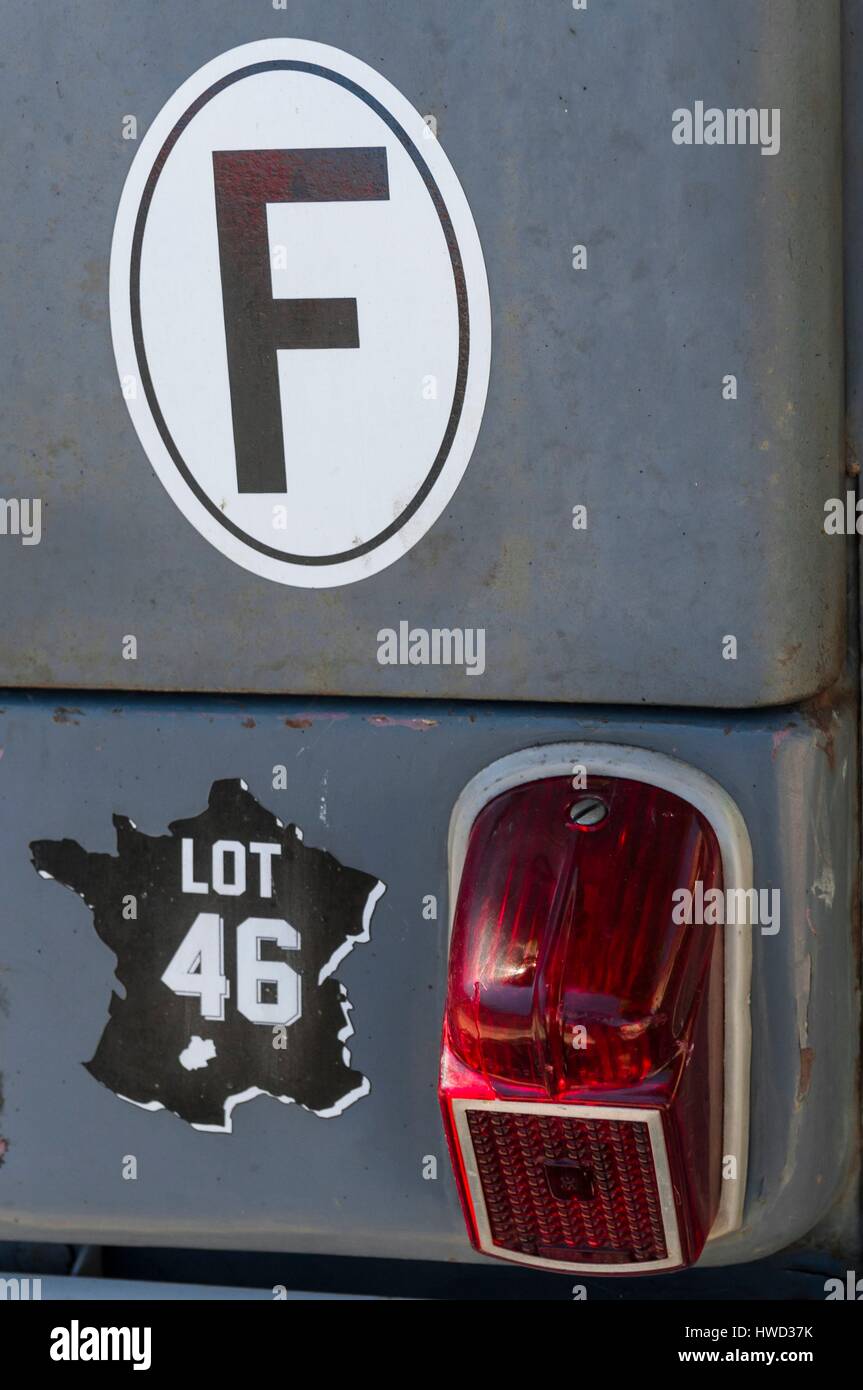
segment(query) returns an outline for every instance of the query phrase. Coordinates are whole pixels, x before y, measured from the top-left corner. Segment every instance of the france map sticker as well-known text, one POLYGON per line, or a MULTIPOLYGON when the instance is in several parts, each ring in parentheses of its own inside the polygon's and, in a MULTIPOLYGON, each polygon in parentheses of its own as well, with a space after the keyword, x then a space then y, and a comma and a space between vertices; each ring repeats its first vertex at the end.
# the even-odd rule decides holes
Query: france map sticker
POLYGON ((145 134, 122 191, 111 251, 110 302, 114 350, 123 393, 142 447, 172 500, 203 536, 232 561, 267 579, 311 589, 351 583, 381 571, 421 540, 451 500, 470 460, 482 421, 490 369, 491 325, 488 285, 479 237, 463 190, 429 123, 381 74, 338 49, 306 41, 273 38, 232 49, 201 68, 169 99, 145 134))
POLYGON ((207 809, 195 818, 172 822, 167 835, 152 837, 139 831, 125 815, 113 816, 118 854, 90 853, 72 839, 31 843, 34 868, 77 892, 93 912, 95 931, 117 957, 116 976, 125 993, 111 995, 108 1021, 87 1071, 119 1097, 149 1110, 168 1109, 198 1129, 231 1132, 233 1107, 260 1095, 298 1104, 322 1117, 334 1117, 370 1090, 368 1079, 351 1067, 349 999, 333 972, 356 944, 369 940, 372 914, 385 885, 369 874, 343 865, 325 851, 305 846, 298 828, 284 825, 256 801, 241 779, 214 782, 207 809))

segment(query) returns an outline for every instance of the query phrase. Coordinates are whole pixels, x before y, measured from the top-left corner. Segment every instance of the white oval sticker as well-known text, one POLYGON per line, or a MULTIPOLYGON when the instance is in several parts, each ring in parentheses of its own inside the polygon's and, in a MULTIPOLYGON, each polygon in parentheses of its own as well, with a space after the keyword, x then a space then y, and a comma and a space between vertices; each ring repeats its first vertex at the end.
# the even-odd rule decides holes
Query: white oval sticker
POLYGON ((168 100, 143 139, 122 192, 113 238, 110 288, 112 335, 121 383, 137 434, 159 478, 188 521, 227 557, 260 576, 300 587, 326 587, 353 582, 383 570, 422 538, 450 501, 467 467, 480 427, 488 384, 491 332, 488 286, 480 242, 465 195, 428 122, 380 75, 348 54, 317 43, 276 38, 235 48, 201 68, 168 100))

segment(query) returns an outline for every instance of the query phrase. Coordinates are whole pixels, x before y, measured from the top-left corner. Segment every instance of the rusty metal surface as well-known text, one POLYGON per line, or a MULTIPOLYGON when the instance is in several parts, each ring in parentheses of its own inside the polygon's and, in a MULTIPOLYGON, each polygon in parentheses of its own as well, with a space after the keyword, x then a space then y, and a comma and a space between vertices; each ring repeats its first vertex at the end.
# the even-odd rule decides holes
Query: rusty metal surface
MULTIPOLYGON (((709 1246, 703 1261, 716 1265, 754 1259, 800 1240, 823 1220, 823 1245, 847 1252, 857 1147, 856 1097, 859 1026, 856 929, 857 831, 847 809, 857 774, 855 701, 846 697, 817 708, 734 715, 521 706, 258 700, 66 697, 59 709, 50 697, 10 694, 0 715, 0 856, 7 904, 0 947, 3 1164, 0 1181, 0 1233, 5 1238, 286 1250, 423 1259, 470 1259, 445 1145, 435 1090, 447 974, 447 830, 454 803, 469 779, 496 759, 535 744, 582 740, 629 744, 673 755, 715 778, 735 800, 748 824, 754 855, 754 884, 781 893, 779 931, 753 932, 751 1121, 744 1229, 709 1246), (84 1066, 96 1052, 123 964, 100 939, 85 901, 33 871, 32 844, 74 840, 91 852, 117 855, 112 816, 133 819, 141 836, 164 836, 167 824, 199 813, 214 781, 240 777, 267 811, 302 828, 306 845, 374 873, 387 886, 371 921, 371 938, 338 965, 352 1008, 351 1062, 370 1082, 370 1091, 332 1119, 260 1095, 236 1107, 232 1133, 203 1132, 167 1110, 148 1112, 121 1099, 84 1066), (123 1181, 123 1161, 136 1156, 138 1180, 123 1181), (427 1156, 437 1159, 437 1180, 422 1177, 427 1156), (288 770, 284 790, 273 785, 277 765, 288 770), (435 919, 423 915, 428 894, 438 901, 435 919)), ((149 1045, 143 1032, 130 1061, 145 1067, 149 1045)))
POLYGON ((718 7, 677 0, 610 0, 577 14, 568 3, 525 5, 522 0, 433 0, 416 7, 389 0, 293 0, 287 11, 230 1, 52 0, 40 6, 2 5, 2 165, 9 190, 0 260, 3 496, 43 499, 43 540, 30 548, 5 535, 0 544, 0 681, 22 686, 261 691, 738 706, 786 702, 814 695, 836 676, 843 653, 845 545, 822 531, 824 500, 842 491, 838 20, 836 0, 726 0, 718 7), (393 81, 421 113, 431 113, 474 212, 488 267, 494 323, 492 382, 475 458, 444 515, 405 558, 365 582, 327 591, 292 590, 247 573, 214 551, 181 516, 158 482, 135 436, 116 382, 107 315, 108 253, 118 198, 137 145, 120 137, 124 115, 136 114, 142 132, 177 86, 207 59, 238 44, 274 34, 313 39, 348 50, 393 81), (671 142, 672 110, 699 101, 782 109, 782 150, 678 148, 671 142), (457 666, 379 665, 377 633, 399 624, 486 629, 488 658, 481 677, 457 666), (722 401, 724 374, 738 375, 739 399, 722 401), (588 270, 572 270, 573 244, 588 247, 588 270), (572 530, 572 507, 588 507, 588 530, 572 530), (138 637, 137 661, 122 659, 124 635, 138 637), (737 636, 738 660, 721 658, 725 635, 737 636))

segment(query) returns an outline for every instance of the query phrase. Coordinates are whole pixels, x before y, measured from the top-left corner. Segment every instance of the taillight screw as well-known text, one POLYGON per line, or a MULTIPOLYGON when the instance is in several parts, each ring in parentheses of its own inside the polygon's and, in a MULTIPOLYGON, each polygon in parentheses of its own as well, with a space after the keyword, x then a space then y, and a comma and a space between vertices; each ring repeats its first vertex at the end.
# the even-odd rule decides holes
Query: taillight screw
POLYGON ((594 796, 586 796, 574 803, 570 809, 570 818, 577 825, 588 828, 600 824, 606 817, 608 813, 608 807, 602 800, 594 796))

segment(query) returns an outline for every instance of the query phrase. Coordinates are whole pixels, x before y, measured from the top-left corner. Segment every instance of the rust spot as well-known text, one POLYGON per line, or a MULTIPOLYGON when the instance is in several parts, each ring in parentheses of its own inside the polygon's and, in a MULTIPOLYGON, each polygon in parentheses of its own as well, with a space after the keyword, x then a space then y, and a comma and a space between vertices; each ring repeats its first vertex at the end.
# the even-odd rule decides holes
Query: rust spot
POLYGON ((77 708, 72 708, 58 707, 53 714, 53 721, 58 724, 71 724, 78 725, 80 721, 72 716, 77 715, 83 715, 83 711, 77 708))
POLYGON ((810 1086, 815 1054, 814 1048, 806 1047, 800 1049, 800 1068, 796 1100, 798 1105, 806 1098, 810 1086))
POLYGON ((0 1165, 1 1167, 8 1152, 9 1144, 5 1138, 0 1137, 0 1165))
POLYGON ((253 717, 249 716, 242 721, 242 727, 247 728, 256 728, 256 722, 253 717))
POLYGON ((284 722, 286 726, 292 728, 303 729, 311 727, 313 722, 311 718, 305 717, 298 717, 294 718, 285 718, 284 722))
POLYGON ((801 713, 809 725, 823 735, 823 741, 817 745, 826 755, 831 772, 836 769, 835 732, 835 723, 839 713, 845 707, 853 707, 856 699, 854 692, 849 685, 841 682, 801 705, 801 713))
POLYGON ((780 665, 785 666, 795 658, 802 648, 802 643, 799 642, 794 644, 787 644, 783 647, 782 652, 778 659, 780 665))
POLYGON ((824 735, 824 742, 818 746, 827 757, 827 762, 832 774, 837 770, 837 748, 832 727, 832 706, 821 705, 819 696, 803 710, 807 723, 811 724, 824 735))

